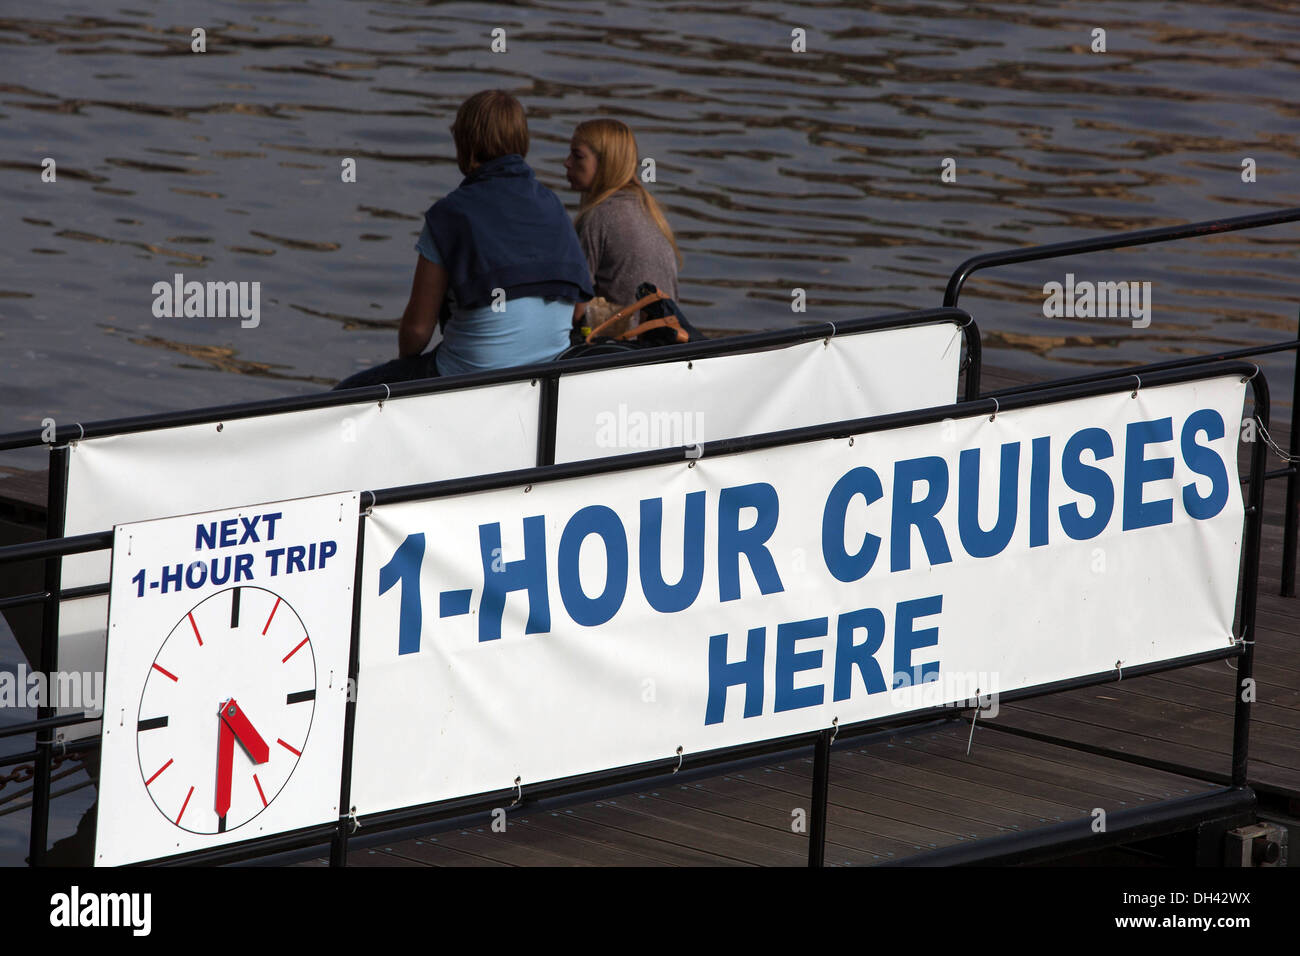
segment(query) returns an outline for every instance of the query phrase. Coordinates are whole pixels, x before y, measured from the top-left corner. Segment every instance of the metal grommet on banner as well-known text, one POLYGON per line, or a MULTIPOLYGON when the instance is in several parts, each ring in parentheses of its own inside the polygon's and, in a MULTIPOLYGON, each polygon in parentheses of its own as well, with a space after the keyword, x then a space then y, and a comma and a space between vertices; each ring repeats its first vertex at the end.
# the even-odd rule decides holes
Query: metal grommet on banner
POLYGON ((832 726, 831 724, 832 734, 829 743, 832 744, 834 743, 838 734, 838 716, 832 718, 832 726))
POLYGON ((996 417, 1000 410, 1000 405, 997 398, 991 398, 995 406, 993 414, 989 418, 990 422, 994 421, 996 417))
POLYGON ((1134 389, 1131 395, 1131 398, 1136 399, 1138 392, 1142 386, 1141 380, 1139 375, 1135 374, 1134 377, 1137 381, 1137 385, 1134 389))
POLYGON ((383 406, 391 397, 391 388, 385 383, 381 383, 386 391, 385 398, 378 402, 378 406, 381 410, 383 406))
POLYGON ((831 339, 838 333, 835 324, 832 322, 827 322, 831 329, 830 335, 825 338, 823 342, 824 347, 828 347, 831 339))
POLYGON ((375 504, 376 498, 375 494, 371 491, 362 491, 361 496, 370 495, 371 501, 369 505, 366 505, 363 512, 366 517, 370 517, 372 514, 372 510, 375 504))
POLYGON ((672 772, 674 774, 681 770, 683 761, 684 748, 679 745, 676 749, 676 753, 678 761, 672 772))
POLYGON ((852 447, 855 443, 855 436, 849 436, 848 443, 849 447, 852 447))
POLYGON ((1252 363, 1254 368, 1254 372, 1249 376, 1245 378, 1241 379, 1241 384, 1246 384, 1250 382, 1255 377, 1259 374, 1259 365, 1252 363))
POLYGON ((522 794, 521 777, 517 776, 514 781, 514 786, 516 790, 516 798, 511 802, 510 807, 514 807, 520 803, 522 799, 522 794))

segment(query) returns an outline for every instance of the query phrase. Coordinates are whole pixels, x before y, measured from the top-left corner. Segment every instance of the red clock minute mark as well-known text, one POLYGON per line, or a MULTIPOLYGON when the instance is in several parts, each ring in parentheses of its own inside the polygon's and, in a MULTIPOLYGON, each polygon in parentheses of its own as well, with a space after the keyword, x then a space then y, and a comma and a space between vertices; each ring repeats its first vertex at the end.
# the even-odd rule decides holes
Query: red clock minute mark
POLYGON ((215 810, 224 831, 224 821, 230 806, 233 769, 234 743, 237 739, 252 762, 257 766, 269 760, 269 746, 255 729, 235 699, 231 698, 221 704, 219 711, 219 733, 217 751, 217 778, 215 810))

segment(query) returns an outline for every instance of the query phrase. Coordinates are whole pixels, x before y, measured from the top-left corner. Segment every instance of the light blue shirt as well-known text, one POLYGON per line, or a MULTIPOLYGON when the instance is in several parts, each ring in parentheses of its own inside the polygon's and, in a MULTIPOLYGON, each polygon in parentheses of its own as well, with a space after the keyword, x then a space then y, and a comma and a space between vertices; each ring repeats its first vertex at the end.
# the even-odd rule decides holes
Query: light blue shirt
MULTIPOLYGON (((490 306, 464 311, 459 309, 453 298, 450 303, 452 312, 436 355, 438 375, 463 374, 551 360, 569 346, 574 302, 533 296, 505 300, 503 311, 496 311, 490 306)), ((427 260, 438 265, 442 265, 427 222, 414 248, 427 260)))

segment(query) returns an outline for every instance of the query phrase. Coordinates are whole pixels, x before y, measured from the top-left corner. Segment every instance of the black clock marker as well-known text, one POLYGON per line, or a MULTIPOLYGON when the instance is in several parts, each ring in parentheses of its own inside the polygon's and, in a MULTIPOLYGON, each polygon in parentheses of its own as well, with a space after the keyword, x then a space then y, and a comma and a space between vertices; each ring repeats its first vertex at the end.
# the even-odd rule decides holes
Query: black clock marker
POLYGON ((312 688, 311 690, 302 691, 288 694, 285 701, 287 705, 314 700, 317 692, 312 688))
POLYGON ((239 625, 240 599, 241 589, 237 587, 233 589, 231 607, 231 628, 237 628, 239 625))
POLYGON ((168 716, 164 716, 140 720, 137 727, 138 731, 143 731, 161 728, 168 726, 168 716))

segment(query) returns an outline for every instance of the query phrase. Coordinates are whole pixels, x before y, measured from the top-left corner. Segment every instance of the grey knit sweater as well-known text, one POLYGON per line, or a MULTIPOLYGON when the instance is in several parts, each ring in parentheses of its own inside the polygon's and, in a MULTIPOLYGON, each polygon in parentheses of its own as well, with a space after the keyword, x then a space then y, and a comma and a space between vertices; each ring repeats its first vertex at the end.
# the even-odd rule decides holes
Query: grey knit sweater
POLYGON ((621 306, 636 302, 635 290, 641 282, 651 282, 661 291, 675 299, 678 295, 676 258, 672 246, 640 204, 633 190, 625 189, 615 193, 593 209, 583 221, 578 231, 579 240, 591 270, 595 294, 621 306))

